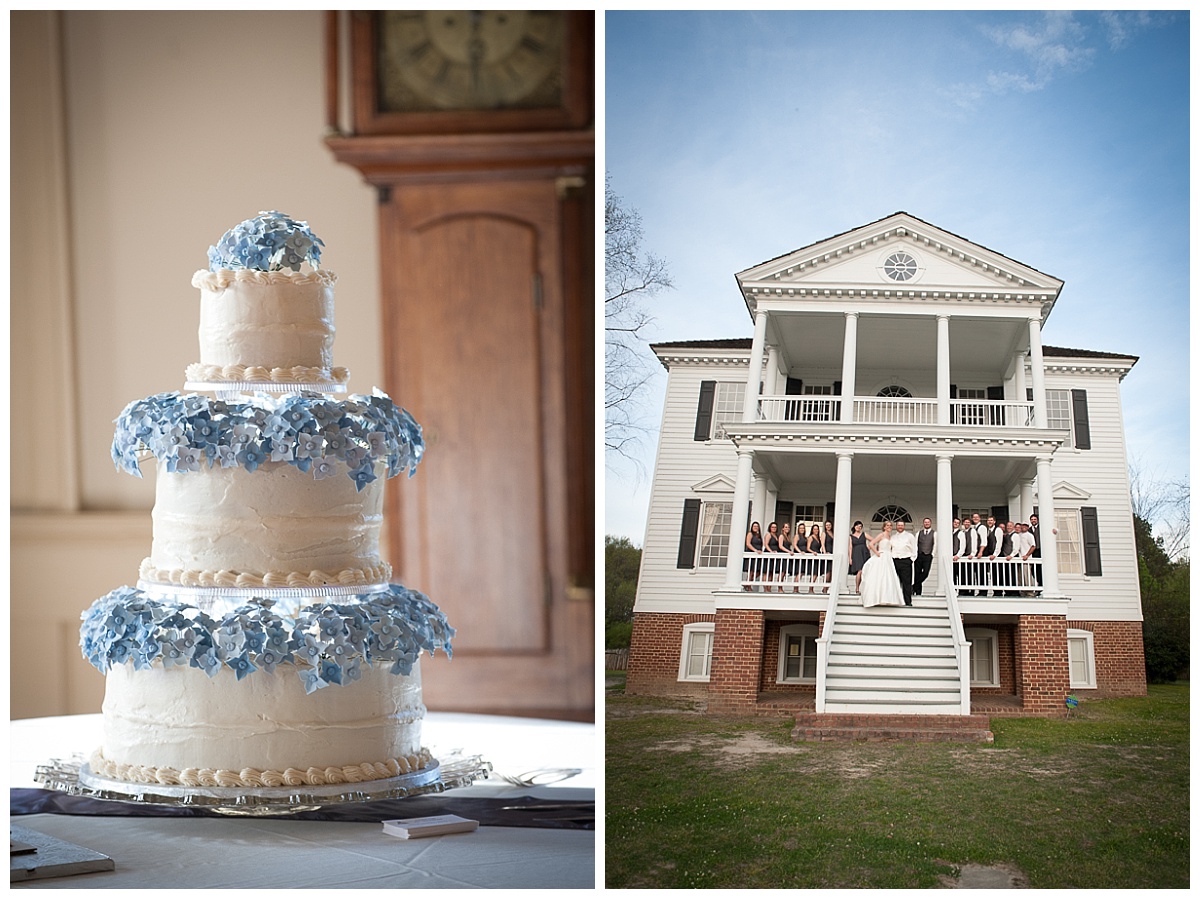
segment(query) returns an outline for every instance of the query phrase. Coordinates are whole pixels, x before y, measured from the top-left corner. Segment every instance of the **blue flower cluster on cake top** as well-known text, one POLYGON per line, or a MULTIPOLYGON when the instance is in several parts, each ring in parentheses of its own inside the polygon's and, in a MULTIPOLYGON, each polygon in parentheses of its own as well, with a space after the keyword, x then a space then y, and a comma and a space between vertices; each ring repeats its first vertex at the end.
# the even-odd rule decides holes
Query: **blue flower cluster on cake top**
POLYGON ((389 479, 407 469, 411 477, 425 450, 421 427, 406 410, 400 409, 378 389, 371 395, 354 395, 342 401, 312 392, 278 396, 257 394, 238 402, 215 399, 199 394, 163 393, 130 403, 117 420, 111 455, 117 467, 141 478, 138 458, 147 451, 165 463, 169 472, 199 471, 202 466, 228 468, 241 466, 251 473, 266 462, 286 462, 321 479, 335 475, 342 465, 360 490, 376 478, 375 463, 385 461, 389 479))
POLYGON ((315 269, 319 267, 321 248, 325 245, 309 228, 307 222, 293 220, 284 214, 276 211, 269 211, 242 222, 225 233, 216 246, 210 247, 208 255, 210 271, 247 269, 266 272, 287 269, 298 272, 305 261, 315 269))
POLYGON ((212 678, 224 667, 232 669, 240 680, 260 669, 271 672, 282 663, 294 664, 308 694, 327 686, 347 684, 360 678, 362 664, 391 661, 390 673, 407 676, 422 650, 432 655, 440 648, 451 657, 451 640, 455 632, 437 606, 423 594, 395 584, 382 591, 357 597, 353 603, 323 603, 302 609, 293 617, 277 613, 270 599, 255 598, 217 618, 187 603, 154 600, 136 588, 122 587, 95 601, 83 615, 80 644, 85 658, 102 673, 130 661, 136 671, 150 668, 157 660, 167 669, 177 666, 199 668, 212 678))

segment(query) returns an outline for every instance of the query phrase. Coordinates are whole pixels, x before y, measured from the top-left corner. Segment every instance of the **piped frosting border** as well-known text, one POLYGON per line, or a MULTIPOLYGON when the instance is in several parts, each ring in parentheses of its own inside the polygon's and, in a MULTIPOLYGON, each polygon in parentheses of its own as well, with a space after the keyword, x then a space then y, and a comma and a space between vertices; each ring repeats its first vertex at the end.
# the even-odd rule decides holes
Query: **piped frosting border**
POLYGON ((429 750, 423 748, 416 753, 382 762, 336 767, 287 768, 281 771, 248 768, 237 771, 229 769, 195 768, 182 769, 124 764, 106 759, 101 750, 95 750, 89 761, 92 772, 98 776, 125 782, 177 786, 216 787, 245 787, 254 788, 311 785, 355 784, 415 773, 427 767, 433 759, 429 750))

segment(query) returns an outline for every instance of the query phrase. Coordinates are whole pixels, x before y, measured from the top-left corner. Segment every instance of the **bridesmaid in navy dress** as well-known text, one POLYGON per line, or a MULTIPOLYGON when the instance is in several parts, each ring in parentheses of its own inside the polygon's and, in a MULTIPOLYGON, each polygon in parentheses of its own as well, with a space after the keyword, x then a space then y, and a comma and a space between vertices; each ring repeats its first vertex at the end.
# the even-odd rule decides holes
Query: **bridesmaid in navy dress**
MULTIPOLYGON (((823 552, 821 530, 819 524, 813 523, 806 544, 808 553, 819 554, 823 552)), ((823 562, 816 560, 810 562, 809 575, 810 583, 818 579, 823 572, 823 562)), ((810 584, 809 593, 815 593, 814 588, 810 584)))
POLYGON ((850 561, 849 572, 856 575, 856 592, 861 592, 861 576, 862 568, 872 555, 871 551, 867 543, 867 539, 863 531, 863 525, 861 521, 856 521, 853 526, 850 541, 850 561))
MULTIPOLYGON (((764 545, 759 522, 753 522, 745 540, 745 544, 747 552, 743 565, 743 579, 757 579, 760 567, 758 561, 752 559, 752 554, 757 555, 762 553, 764 545)), ((744 585, 743 590, 750 591, 749 585, 744 585)))
MULTIPOLYGON (((770 554, 777 554, 781 552, 778 534, 779 527, 776 522, 771 522, 768 527, 768 534, 766 540, 766 552, 770 554)), ((782 583, 782 574, 779 570, 783 560, 767 560, 766 581, 773 581, 777 575, 782 583)), ((771 592, 771 588, 767 587, 765 592, 771 592)), ((778 587, 779 592, 783 592, 782 587, 778 587)))

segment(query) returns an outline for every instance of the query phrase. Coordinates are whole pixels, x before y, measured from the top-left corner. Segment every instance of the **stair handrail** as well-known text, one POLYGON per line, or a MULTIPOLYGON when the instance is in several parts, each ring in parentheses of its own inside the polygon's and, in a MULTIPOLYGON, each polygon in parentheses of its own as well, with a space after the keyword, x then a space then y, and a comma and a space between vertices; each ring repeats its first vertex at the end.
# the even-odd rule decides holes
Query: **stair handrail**
POLYGON ((824 713, 826 702, 825 696, 828 659, 828 648, 834 625, 840 592, 839 583, 844 585, 848 569, 848 559, 844 551, 840 553, 835 550, 833 563, 833 575, 830 581, 830 592, 824 621, 817 639, 817 679, 815 701, 815 710, 817 714, 824 713))
POLYGON ((970 715, 970 644, 966 639, 959 608, 956 587, 953 580, 953 561, 943 553, 939 561, 939 578, 945 586, 946 600, 960 681, 960 707, 963 715, 970 715))

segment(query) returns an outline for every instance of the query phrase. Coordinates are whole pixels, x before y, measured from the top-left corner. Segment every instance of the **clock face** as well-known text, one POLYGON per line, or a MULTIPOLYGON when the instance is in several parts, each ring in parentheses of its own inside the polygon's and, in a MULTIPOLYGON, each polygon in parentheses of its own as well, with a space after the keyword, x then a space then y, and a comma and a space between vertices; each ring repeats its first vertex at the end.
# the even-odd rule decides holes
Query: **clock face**
POLYGON ((487 11, 388 11, 381 13, 379 36, 379 103, 381 112, 465 110, 532 109, 557 106, 563 101, 562 67, 565 25, 564 13, 552 11, 487 11))

